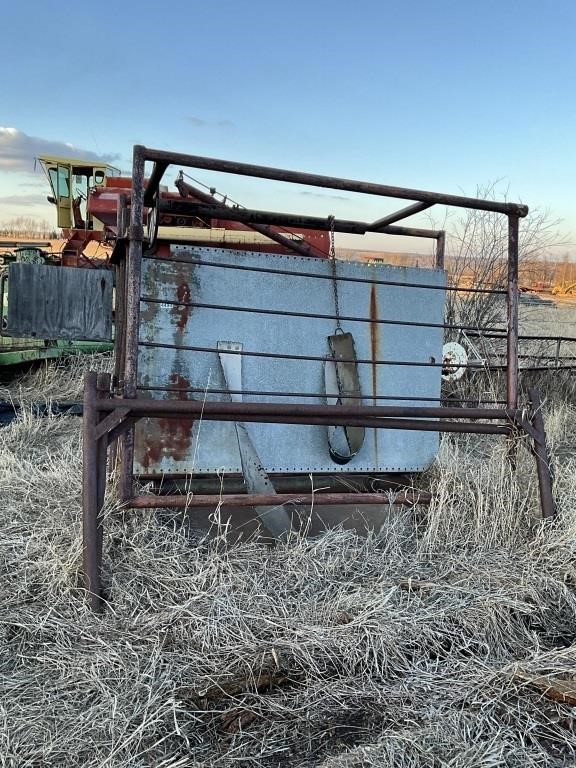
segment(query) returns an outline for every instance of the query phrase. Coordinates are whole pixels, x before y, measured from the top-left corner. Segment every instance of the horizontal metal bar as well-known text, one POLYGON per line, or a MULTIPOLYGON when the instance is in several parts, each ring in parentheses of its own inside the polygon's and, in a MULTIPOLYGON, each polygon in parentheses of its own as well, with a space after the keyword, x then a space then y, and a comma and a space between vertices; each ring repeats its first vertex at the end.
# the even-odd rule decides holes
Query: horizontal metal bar
POLYGON ((248 225, 271 225, 288 229, 292 228, 325 231, 334 231, 342 233, 363 235, 370 232, 437 239, 439 233, 433 230, 409 227, 383 226, 373 229, 369 222, 316 217, 306 215, 241 208, 224 207, 186 200, 159 199, 157 203, 158 213, 190 218, 190 226, 195 226, 196 218, 209 219, 219 219, 238 222, 248 225))
POLYGON ((362 416, 382 417, 441 418, 452 418, 513 421, 522 417, 523 410, 476 408, 465 408, 406 406, 350 406, 303 404, 280 404, 233 402, 209 402, 202 400, 152 400, 148 398, 112 398, 99 400, 95 407, 100 411, 113 411, 119 408, 128 408, 132 414, 155 412, 161 410, 167 414, 194 415, 218 413, 242 420, 249 415, 270 415, 275 417, 292 416, 308 417, 320 415, 327 418, 357 417, 362 416))
MULTIPOLYGON (((334 279, 330 274, 320 274, 312 272, 287 270, 278 268, 263 267, 241 264, 214 262, 209 260, 189 258, 182 258, 172 255, 167 259, 171 262, 237 270, 241 271, 302 277, 333 281, 334 279)), ((506 295, 507 291, 503 289, 466 288, 457 286, 447 286, 422 283, 398 282, 398 281, 353 277, 337 275, 335 279, 340 282, 361 283, 375 285, 381 285, 423 289, 495 295, 506 295)), ((166 257, 151 253, 144 253, 142 257, 150 260, 167 261, 166 257)), ((477 331, 472 326, 469 331, 477 331)), ((504 328, 500 332, 505 333, 504 328)))
MULTIPOLYGON (((213 421, 235 421, 240 419, 244 422, 265 423, 275 423, 314 426, 355 426, 367 428, 429 432, 485 434, 509 435, 513 430, 512 425, 497 425, 480 422, 436 421, 425 419, 399 419, 364 416, 287 415, 259 414, 243 414, 233 418, 229 414, 211 411, 207 413, 204 409, 199 411, 198 418, 213 421)), ((145 413, 146 417, 163 419, 180 418, 182 414, 169 412, 160 407, 145 413)), ((155 401, 164 403, 174 401, 155 401)))
POLYGON ((196 494, 169 496, 143 495, 132 498, 124 506, 137 509, 160 508, 179 508, 221 506, 249 507, 258 506, 277 506, 288 503, 324 506, 347 504, 391 505, 414 506, 420 504, 430 504, 432 497, 430 493, 408 492, 361 493, 350 492, 346 493, 286 494, 230 494, 218 495, 196 494))
MULTIPOLYGON (((523 366, 519 367, 519 373, 534 372, 543 371, 556 372, 565 370, 570 371, 574 371, 574 366, 570 365, 563 366, 547 365, 542 366, 523 366)), ((493 371, 506 371, 509 366, 502 364, 488 364, 490 363, 481 365, 482 370, 493 371)))
POLYGON ((519 340, 546 341, 563 342, 565 343, 576 342, 576 337, 556 336, 548 336, 526 335, 519 335, 519 340))
POLYGON ((157 150, 138 145, 135 149, 135 153, 140 154, 147 160, 228 173, 306 185, 374 195, 468 208, 491 211, 523 217, 528 214, 528 206, 507 202, 501 203, 494 201, 400 187, 289 170, 186 154, 157 150))
MULTIPOLYGON (((524 354, 518 354, 518 360, 534 360, 535 362, 548 361, 567 363, 571 361, 576 361, 576 356, 572 355, 543 355, 536 353, 531 354, 528 353, 524 354)), ((493 357, 499 359, 506 358, 506 352, 492 352, 493 357)))
MULTIPOLYGON (((201 393, 205 395, 219 394, 249 396, 295 398, 308 398, 325 399, 326 395, 322 393, 277 391, 265 390, 236 390, 200 387, 173 387, 160 385, 156 386, 137 386, 138 391, 156 391, 173 392, 178 394, 191 393, 201 393)), ((443 402, 448 398, 436 397, 412 397, 404 395, 371 395, 365 399, 373 401, 379 400, 388 401, 426 402, 443 402)), ((506 400, 486 400, 484 404, 501 405, 506 405, 506 400)), ((357 399, 357 394, 345 394, 339 393, 339 399, 357 399)), ((450 398, 449 403, 469 403, 471 399, 460 399, 450 398)))
MULTIPOLYGON (((417 367, 451 369, 477 369, 485 366, 473 363, 461 364, 451 364, 440 362, 389 361, 383 360, 338 358, 341 363, 349 362, 361 365, 378 365, 396 367, 417 367)), ((272 359, 285 360, 317 361, 322 362, 333 361, 332 357, 327 356, 299 355, 293 354, 260 352, 244 350, 227 350, 226 354, 272 359)), ((219 349, 212 347, 203 347, 192 345, 174 344, 155 342, 140 341, 139 346, 150 348, 173 349, 199 352, 218 353, 219 349)))
MULTIPOLYGON (((557 342, 559 341, 568 343, 571 342, 576 342, 576 337, 558 336, 534 335, 530 335, 520 334, 518 337, 519 340, 528 341, 550 341, 557 342)), ((475 330, 470 330, 469 335, 482 338, 506 339, 506 334, 505 330, 499 330, 493 329, 490 331, 480 333, 475 330)))
MULTIPOLYGON (((311 416, 285 415, 281 416, 269 415, 243 414, 241 418, 243 422, 264 423, 277 423, 295 425, 320 426, 356 426, 365 428, 412 431, 471 434, 491 434, 508 436, 514 429, 508 425, 496 425, 477 422, 437 421, 418 419, 401 419, 355 416, 311 416)), ((203 411, 199 418, 214 421, 229 421, 234 420, 227 414, 212 412, 207 414, 203 411)), ((172 418, 178 419, 179 415, 167 413, 161 409, 147 413, 147 417, 167 419, 172 418)))
POLYGON ((179 306, 216 310, 259 314, 266 315, 307 318, 314 320, 321 319, 338 320, 348 322, 415 327, 448 328, 444 324, 436 323, 436 324, 411 321, 392 320, 379 318, 362 317, 351 315, 324 313, 313 313, 288 310, 247 307, 236 305, 227 305, 207 303, 193 301, 175 300, 150 296, 141 296, 140 301, 147 303, 160 305, 179 306))
MULTIPOLYGON (((183 217, 188 217, 192 221, 198 218, 207 219, 218 219, 239 222, 245 224, 272 224, 282 227, 331 231, 332 219, 277 212, 236 208, 229 206, 223 207, 187 200, 164 199, 159 201, 157 205, 159 213, 183 217)), ((333 219, 334 230, 338 232, 344 232, 352 234, 365 234, 369 225, 365 222, 333 219)))
MULTIPOLYGON (((150 418, 175 419, 185 416, 208 421, 240 421, 244 422, 331 426, 355 426, 367 428, 429 432, 487 434, 509 435, 514 429, 513 424, 498 425, 475 422, 436 420, 421 417, 405 418, 380 417, 371 415, 373 411, 387 408, 382 406, 366 406, 354 408, 350 406, 324 406, 295 404, 287 407, 284 403, 275 405, 263 404, 206 402, 199 401, 133 399, 126 398, 121 402, 131 408, 131 416, 145 416, 150 418)), ((109 401, 101 401, 100 410, 109 411, 109 401)))

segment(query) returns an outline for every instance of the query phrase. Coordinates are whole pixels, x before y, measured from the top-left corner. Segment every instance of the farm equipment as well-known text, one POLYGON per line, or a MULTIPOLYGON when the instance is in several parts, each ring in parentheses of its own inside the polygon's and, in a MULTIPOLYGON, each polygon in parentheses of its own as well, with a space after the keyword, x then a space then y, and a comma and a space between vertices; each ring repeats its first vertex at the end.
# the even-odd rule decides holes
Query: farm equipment
POLYGON ((117 174, 117 170, 108 165, 43 155, 38 158, 51 186, 52 195, 47 199, 57 206, 57 225, 63 229, 65 240, 63 249, 56 253, 49 250, 50 244, 41 247, 31 243, 19 248, 17 243, 7 244, 0 258, 0 367, 82 353, 112 350, 112 274, 109 269, 106 249, 87 251, 89 243, 102 243, 108 234, 104 225, 90 210, 88 201, 96 190, 117 174), (82 266, 89 271, 75 269, 82 266))
MULTIPOLYGON (((61 267, 61 260, 50 252, 37 246, 29 245, 8 250, 0 257, 0 368, 75 354, 96 352, 110 350, 112 341, 111 328, 95 335, 92 328, 79 325, 79 311, 82 316, 86 313, 85 300, 78 292, 86 289, 87 284, 99 283, 95 275, 70 274, 71 270, 61 267)), ((101 294, 109 300, 101 307, 109 317, 111 310, 111 273, 101 276, 109 287, 106 295, 97 289, 97 295, 101 294)))
POLYGON ((326 523, 341 505, 373 506, 375 519, 391 506, 427 504, 432 497, 407 486, 404 473, 424 471, 435 460, 441 432, 474 433, 529 440, 536 459, 542 512, 546 518, 555 513, 539 394, 533 390, 529 402, 519 403, 518 366, 518 227, 527 207, 167 152, 136 146, 131 183, 119 194, 114 248, 111 259, 116 275, 115 367, 112 377, 89 373, 85 380, 83 505, 85 584, 93 609, 101 609, 105 592, 101 575, 104 499, 110 446, 115 445, 119 500, 125 508, 173 508, 191 511, 225 509, 232 515, 250 509, 273 538, 287 540, 301 506, 322 510, 326 523), (478 362, 443 354, 444 335, 483 329, 444 325, 444 302, 447 291, 476 291, 449 283, 443 266, 444 232, 397 224, 435 204, 487 210, 507 216, 509 231, 505 376, 507 399, 475 407, 442 405, 441 378, 478 362), (247 209, 205 194, 178 176, 178 196, 160 185, 169 165, 413 201, 409 205, 374 222, 247 209), (430 269, 336 260, 333 237, 339 232, 388 234, 429 238, 436 242, 435 265, 430 269))
MULTIPOLYGON (((116 241, 118 217, 130 194, 132 178, 121 176, 119 170, 106 164, 54 156, 39 156, 38 160, 50 185, 52 194, 48 199, 57 209, 57 224, 64 234, 64 243, 57 255, 33 246, 6 251, 0 269, 1 288, 0 307, 0 367, 84 352, 111 350, 112 325, 92 324, 89 319, 112 318, 111 288, 107 285, 112 275, 109 263, 110 245, 116 241), (72 267, 108 271, 99 275, 71 271, 72 267), (98 294, 98 286, 103 280, 108 287, 98 294), (59 267, 62 271, 55 273, 52 267, 59 267)), ((330 239, 325 231, 294 232, 255 223, 250 226, 218 217, 228 211, 227 198, 218 197, 215 189, 208 193, 186 181, 182 173, 176 183, 178 191, 170 193, 165 187, 160 194, 168 201, 185 199, 217 207, 216 215, 209 218, 195 217, 187 223, 186 237, 188 241, 217 244, 222 248, 241 248, 327 257, 330 239)), ((178 240, 182 217, 164 213, 155 222, 157 236, 178 240)))

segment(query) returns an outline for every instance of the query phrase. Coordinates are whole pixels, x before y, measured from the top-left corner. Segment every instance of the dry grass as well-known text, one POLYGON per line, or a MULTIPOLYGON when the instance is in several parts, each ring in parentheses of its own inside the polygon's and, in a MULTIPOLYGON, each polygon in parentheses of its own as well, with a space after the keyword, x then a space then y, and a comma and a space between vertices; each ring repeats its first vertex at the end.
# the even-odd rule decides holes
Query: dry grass
POLYGON ((112 359, 110 353, 99 353, 90 355, 79 355, 53 360, 46 361, 38 365, 33 371, 22 375, 13 381, 0 386, 0 400, 27 403, 37 403, 44 404, 52 400, 69 401, 81 401, 83 394, 83 375, 87 370, 111 371, 112 365, 112 359))
MULTIPOLYGON (((312 540, 297 538, 272 550, 252 540, 228 545, 223 534, 211 539, 150 512, 121 512, 109 506, 105 565, 112 603, 101 619, 87 611, 80 587, 80 422, 70 417, 34 418, 26 413, 0 432, 1 539, 0 766, 141 768, 318 766, 322 768, 564 766, 576 763, 572 707, 550 699, 529 682, 531 675, 576 676, 575 466, 571 458, 576 412, 566 405, 547 417, 559 463, 557 477, 562 516, 552 524, 535 523, 533 463, 522 457, 516 478, 510 474, 500 444, 478 439, 462 443, 446 441, 432 476, 440 494, 426 522, 408 511, 386 520, 382 530, 364 538, 336 529, 312 540)), ((20 392, 38 393, 42 381, 20 381, 20 392)), ((62 386, 71 394, 73 382, 65 378, 62 386)))

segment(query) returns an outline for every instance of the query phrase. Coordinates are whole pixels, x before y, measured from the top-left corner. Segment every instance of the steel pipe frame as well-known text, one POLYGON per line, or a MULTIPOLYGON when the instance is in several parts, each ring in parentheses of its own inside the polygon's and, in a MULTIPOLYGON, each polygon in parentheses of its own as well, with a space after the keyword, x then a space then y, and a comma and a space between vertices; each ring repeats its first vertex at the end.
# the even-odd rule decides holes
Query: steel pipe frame
MULTIPOLYGON (((292 496, 300 494, 351 493, 382 493, 386 491, 405 491, 425 493, 411 486, 407 473, 386 473, 375 478, 363 471, 346 474, 345 479, 338 473, 315 473, 312 484, 309 473, 298 473, 278 472, 270 473, 269 477, 277 493, 288 493, 292 496)), ((198 475, 194 477, 193 489, 194 495, 217 495, 222 494, 245 495, 246 487, 243 472, 227 473, 224 480, 219 475, 198 475)), ((168 481, 164 474, 150 473, 139 473, 136 477, 141 486, 150 483, 161 491, 163 495, 186 495, 190 490, 190 474, 173 472, 168 481), (183 486, 186 490, 174 490, 183 486)), ((149 495, 157 495, 159 491, 153 490, 149 495)))
POLYGON ((84 390, 83 435, 83 479, 82 486, 83 508, 83 565, 84 585, 90 606, 94 611, 99 612, 103 607, 103 594, 101 576, 101 571, 103 536, 103 521, 102 516, 105 497, 108 441, 106 433, 98 435, 97 431, 100 418, 98 403, 109 395, 110 375, 88 372, 85 377, 84 390))
MULTIPOLYGON (((141 227, 143 220, 143 204, 151 205, 155 198, 163 175, 167 167, 171 164, 252 177, 348 191, 415 201, 415 204, 394 214, 398 220, 414 213, 419 204, 440 204, 501 213, 508 216, 508 286, 507 299, 508 313, 507 344, 508 353, 507 368, 507 399, 509 408, 516 408, 518 401, 518 362, 516 357, 518 340, 518 236, 519 218, 527 216, 528 206, 514 203, 499 202, 373 183, 320 175, 186 154, 151 149, 137 144, 134 148, 133 199, 137 208, 137 215, 131 212, 132 228, 137 220, 141 227), (144 166, 146 161, 152 161, 154 166, 148 185, 144 192, 144 166)), ((140 250, 138 263, 135 268, 139 269, 142 254, 140 238, 140 250)), ((140 232, 136 231, 132 235, 138 236, 140 232)), ((444 259, 439 253, 437 259, 444 259)), ((222 215, 219 210, 215 216, 222 215)))
POLYGON ((376 417, 394 417, 423 419, 436 418, 448 418, 482 420, 505 420, 509 422, 522 419, 523 409, 493 408, 456 408, 433 406, 364 406, 318 405, 298 403, 292 404, 276 404, 220 401, 216 402, 205 402, 201 400, 152 400, 148 398, 133 398, 117 397, 97 402, 97 411, 110 412, 123 408, 136 415, 147 415, 161 411, 161 416, 194 416, 203 412, 207 414, 220 413, 228 416, 231 421, 249 416, 272 416, 280 419, 290 416, 299 417, 303 419, 313 416, 324 416, 329 419, 333 418, 376 417))
MULTIPOLYGON (((161 179, 168 165, 176 163, 184 166, 350 191, 413 200, 414 204, 392 215, 397 221, 435 203, 499 212, 507 215, 509 223, 509 247, 507 301, 508 305, 507 350, 507 404, 510 409, 517 408, 518 392, 518 362, 517 358, 518 330, 518 220, 529 212, 526 206, 402 188, 252 165, 150 149, 136 144, 133 154, 132 199, 130 209, 129 241, 126 289, 125 374, 122 384, 124 395, 134 399, 137 391, 137 370, 140 291, 144 213, 144 206, 155 202, 161 179), (155 165, 145 189, 145 161, 153 161, 155 165)), ((123 436, 123 445, 120 483, 121 499, 125 501, 132 496, 133 428, 123 436)), ((426 235, 437 237, 436 263, 444 263, 444 242, 443 233, 423 231, 426 235)), ((373 223, 375 228, 388 224, 390 217, 373 223)), ((221 217, 222 209, 214 205, 214 216, 221 217)), ((176 201, 189 210, 191 203, 176 201)), ((230 209, 232 214, 242 215, 239 210, 230 209)), ((406 228, 395 228, 405 233, 406 228)))
MULTIPOLYGON (((268 179, 416 201, 415 205, 409 206, 393 215, 397 221, 423 208, 417 204, 439 204, 502 213, 508 215, 508 335, 507 400, 510 408, 516 408, 518 400, 518 362, 516 358, 518 338, 518 234, 519 218, 528 215, 528 206, 514 203, 500 203, 493 201, 391 186, 262 166, 152 149, 137 144, 134 148, 133 193, 133 208, 137 206, 137 214, 131 211, 131 229, 137 220, 142 226, 144 204, 150 205, 154 201, 161 179, 168 165, 175 164, 215 171, 268 179), (144 191, 144 165, 147 160, 155 163, 146 191, 144 191)), ((141 238, 140 251, 137 269, 141 260, 141 238)), ((232 209, 230 215, 241 213, 232 209)), ((437 259, 443 260, 442 254, 437 254, 437 259)), ((221 215, 221 210, 214 215, 221 215)), ((140 234, 136 231, 131 236, 140 234)))
POLYGON ((250 226, 254 225, 263 226, 276 225, 285 228, 293 228, 329 231, 333 228, 335 232, 364 235, 371 232, 376 233, 409 236, 433 239, 438 239, 439 235, 438 231, 419 228, 400 227, 392 225, 375 227, 367 222, 325 218, 249 209, 226 207, 224 212, 221 205, 210 205, 184 200, 164 200, 160 199, 157 204, 158 213, 190 218, 190 226, 194 226, 194 219, 198 218, 209 219, 218 218, 226 220, 239 222, 250 226))
MULTIPOLYGON (((532 450, 536 458, 542 513, 544 518, 553 517, 555 513, 550 466, 539 396, 536 390, 530 392, 532 406, 529 415, 519 410, 499 409, 381 406, 352 407, 348 406, 276 405, 257 403, 182 401, 178 400, 152 401, 143 397, 111 397, 109 377, 89 372, 85 378, 83 439, 84 443, 83 487, 83 553, 85 585, 93 611, 101 611, 105 602, 101 576, 103 523, 102 514, 105 487, 107 446, 140 417, 174 418, 194 416, 209 420, 233 420, 288 423, 355 424, 378 428, 424 430, 511 435, 523 432, 534 440, 532 450), (440 415, 469 418, 470 422, 429 420, 440 415), (499 421, 505 424, 478 423, 478 420, 499 421)), ((182 508, 224 505, 240 507, 288 503, 328 505, 343 504, 380 504, 413 506, 431 503, 431 494, 403 490, 399 492, 386 490, 379 493, 284 493, 271 495, 253 494, 193 494, 169 496, 131 496, 124 500, 124 507, 138 509, 155 507, 182 508)))
POLYGON ((524 218, 528 212, 528 206, 514 203, 505 203, 468 197, 393 186, 288 170, 186 154, 151 149, 137 144, 134 148, 134 157, 155 163, 146 193, 145 204, 150 205, 158 188, 164 172, 169 165, 174 164, 194 168, 299 184, 415 201, 422 203, 438 204, 496 212, 524 218))
MULTIPOLYGON (((387 186, 159 151, 136 146, 134 152, 128 254, 123 277, 125 310, 121 313, 117 347, 121 362, 116 367, 115 389, 122 396, 113 399, 106 396, 106 382, 89 372, 86 377, 84 402, 83 533, 84 578, 92 609, 99 610, 104 606, 101 576, 102 509, 104 500, 107 447, 118 439, 122 440, 120 496, 126 506, 141 507, 162 503, 161 497, 135 497, 133 493, 133 425, 142 416, 176 418, 182 414, 200 416, 199 404, 203 418, 227 420, 281 421, 288 423, 352 424, 382 428, 502 434, 524 433, 533 438, 543 516, 550 517, 555 513, 549 460, 538 393, 532 393, 532 408, 529 416, 518 410, 518 222, 529 210, 524 206, 387 186), (507 363, 507 409, 458 409, 387 406, 366 406, 361 408, 299 404, 295 406, 237 403, 196 403, 192 401, 153 401, 137 397, 137 363, 144 206, 153 202, 164 172, 170 163, 257 177, 418 201, 397 214, 395 221, 435 203, 505 213, 509 222, 507 363), (148 188, 144 189, 145 160, 155 161, 148 188), (469 418, 470 422, 446 422, 455 409, 454 418, 469 418), (482 424, 473 420, 504 421, 500 424, 482 424)), ((360 502, 381 504, 387 494, 330 494, 321 500, 315 495, 295 494, 290 500, 307 498, 322 503, 360 502)), ((444 256, 444 233, 433 233, 437 240, 436 265, 442 267, 444 256)), ((229 502, 254 505, 260 497, 227 495, 229 502)), ((396 497, 399 503, 424 503, 424 497, 403 493, 396 497)), ((222 503, 222 496, 196 496, 196 503, 222 503)), ((174 505, 191 506, 188 495, 165 500, 174 505)), ((373 224, 389 226, 385 219, 373 224)))
MULTIPOLYGON (((105 404, 103 410, 114 413, 114 429, 121 432, 121 426, 128 419, 136 420, 144 417, 165 419, 187 417, 202 419, 208 421, 240 421, 247 422, 337 426, 362 426, 370 428, 443 432, 510 435, 519 424, 526 430, 531 429, 522 415, 507 424, 490 424, 460 421, 447 421, 447 414, 437 414, 444 417, 437 420, 416 413, 419 409, 415 408, 403 417, 365 415, 364 411, 377 410, 386 406, 366 406, 356 409, 357 413, 350 413, 354 408, 350 406, 322 406, 308 405, 283 408, 284 404, 273 405, 257 403, 231 403, 192 401, 133 399, 124 398, 105 404), (300 408, 307 408, 306 412, 301 412, 300 408), (221 405, 232 407, 222 409, 221 405), (341 410, 337 414, 332 409, 341 410)), ((105 427, 95 432, 98 438, 107 432, 105 427)), ((500 416, 490 416, 491 420, 503 420, 500 416)), ((480 420, 482 416, 469 417, 480 420)))

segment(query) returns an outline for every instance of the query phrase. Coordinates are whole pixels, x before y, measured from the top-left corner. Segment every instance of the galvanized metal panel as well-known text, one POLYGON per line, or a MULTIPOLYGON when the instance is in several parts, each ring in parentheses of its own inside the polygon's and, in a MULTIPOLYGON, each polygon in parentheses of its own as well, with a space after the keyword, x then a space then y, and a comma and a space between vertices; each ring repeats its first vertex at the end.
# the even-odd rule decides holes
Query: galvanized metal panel
MULTIPOLYGON (((345 330, 353 333, 357 359, 423 362, 442 362, 443 329, 377 324, 376 319, 443 323, 445 275, 444 271, 338 261, 338 275, 439 286, 439 290, 358 283, 339 283, 340 314, 370 318, 372 322, 342 322, 345 330)), ((141 302, 141 341, 214 348, 222 341, 240 342, 245 351, 321 356, 329 355, 327 337, 335 331, 335 321, 141 302)), ((334 314, 332 282, 309 277, 268 274, 162 260, 143 259, 142 295, 174 301, 195 301, 211 304, 334 314)), ((438 449, 437 433, 367 429, 363 448, 347 465, 336 464, 329 456, 326 427, 314 426, 248 423, 246 428, 267 472, 399 472, 424 470, 433 461, 438 449)), ((223 422, 193 422, 183 419, 176 423, 168 420, 142 421, 137 429, 135 471, 139 473, 238 472, 242 471, 234 425, 223 422)), ((141 347, 139 354, 139 385, 226 389, 218 353, 141 347)), ((410 404, 407 400, 383 401, 373 399, 377 394, 430 399, 420 405, 437 405, 441 382, 441 368, 367 364, 358 366, 364 404, 410 404)), ((242 356, 242 389, 281 392, 324 392, 324 362, 242 356)), ((329 260, 173 245, 173 254, 228 264, 262 266, 329 275, 329 260)), ((244 396, 246 402, 326 402, 325 398, 314 399, 244 396)), ((225 395, 207 394, 206 400, 231 399, 225 395)), ((152 397, 188 396, 183 394, 149 393, 152 397)), ((202 393, 188 397, 202 398, 202 393)))
POLYGON ((7 331, 11 336, 94 341, 110 341, 112 337, 112 300, 113 284, 112 273, 107 270, 95 270, 22 263, 14 263, 9 265, 7 331))

